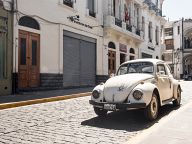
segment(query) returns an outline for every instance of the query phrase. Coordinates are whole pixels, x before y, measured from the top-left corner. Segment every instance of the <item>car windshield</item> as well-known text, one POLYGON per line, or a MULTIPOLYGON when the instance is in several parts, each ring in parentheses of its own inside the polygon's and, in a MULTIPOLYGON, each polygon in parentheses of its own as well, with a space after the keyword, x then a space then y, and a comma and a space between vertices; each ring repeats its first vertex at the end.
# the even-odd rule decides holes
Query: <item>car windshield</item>
POLYGON ((150 62, 137 62, 133 63, 130 63, 122 65, 120 67, 117 73, 117 75, 122 75, 132 73, 153 73, 154 69, 153 64, 150 62))

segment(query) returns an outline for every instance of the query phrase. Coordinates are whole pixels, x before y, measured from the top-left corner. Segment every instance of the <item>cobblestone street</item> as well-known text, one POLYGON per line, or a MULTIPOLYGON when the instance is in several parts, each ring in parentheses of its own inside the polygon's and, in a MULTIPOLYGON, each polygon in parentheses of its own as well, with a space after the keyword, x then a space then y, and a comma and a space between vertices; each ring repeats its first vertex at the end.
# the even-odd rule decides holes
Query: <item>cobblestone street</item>
MULTIPOLYGON (((156 122, 152 123, 145 121, 142 110, 123 112, 114 112, 109 114, 106 119, 98 118, 95 114, 91 105, 89 105, 88 101, 91 97, 83 97, 74 99, 55 102, 22 107, 9 109, 0 111, 0 143, 4 144, 21 143, 26 144, 30 143, 34 144, 41 143, 54 143, 58 144, 63 143, 72 143, 77 144, 82 143, 109 144, 113 144, 123 143, 128 141, 133 137, 142 132, 146 129, 154 125, 156 122)), ((191 92, 192 82, 188 81, 187 82, 181 81, 182 88, 184 92, 182 94, 182 105, 184 105, 191 100, 191 92)), ((177 110, 171 106, 173 105, 169 105, 162 108, 160 112, 160 119, 171 112, 175 112, 177 110)))

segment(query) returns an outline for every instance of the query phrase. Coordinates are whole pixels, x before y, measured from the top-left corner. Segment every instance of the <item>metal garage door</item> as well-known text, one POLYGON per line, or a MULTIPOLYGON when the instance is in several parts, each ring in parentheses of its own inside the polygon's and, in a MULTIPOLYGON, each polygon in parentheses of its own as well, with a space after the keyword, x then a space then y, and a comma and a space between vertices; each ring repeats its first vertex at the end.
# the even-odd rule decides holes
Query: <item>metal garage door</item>
POLYGON ((64 87, 84 86, 93 86, 95 85, 96 67, 96 40, 91 38, 80 35, 66 31, 64 31, 64 68, 63 79, 64 87))

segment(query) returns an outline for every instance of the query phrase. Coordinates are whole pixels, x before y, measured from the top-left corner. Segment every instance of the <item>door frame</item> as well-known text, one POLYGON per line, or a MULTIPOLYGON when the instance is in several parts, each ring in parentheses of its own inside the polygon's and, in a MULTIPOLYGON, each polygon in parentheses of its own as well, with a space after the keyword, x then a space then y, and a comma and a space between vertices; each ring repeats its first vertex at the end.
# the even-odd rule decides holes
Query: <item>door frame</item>
POLYGON ((18 88, 25 88, 38 87, 40 84, 40 34, 28 31, 22 30, 19 29, 18 32, 18 37, 19 35, 18 42, 19 40, 18 45, 18 88), (24 36, 26 39, 26 59, 27 75, 27 84, 26 82, 25 87, 22 86, 22 82, 19 77, 20 75, 20 67, 23 65, 20 65, 21 56, 20 53, 21 51, 20 44, 21 46, 20 42, 20 38, 22 38, 21 35, 26 35, 24 36), (37 85, 35 86, 30 86, 32 85, 30 81, 31 80, 30 78, 31 72, 30 68, 31 69, 33 65, 32 64, 32 52, 29 51, 32 50, 32 40, 31 35, 33 37, 37 37, 37 42, 38 40, 37 47, 37 60, 36 58, 37 66, 37 85))

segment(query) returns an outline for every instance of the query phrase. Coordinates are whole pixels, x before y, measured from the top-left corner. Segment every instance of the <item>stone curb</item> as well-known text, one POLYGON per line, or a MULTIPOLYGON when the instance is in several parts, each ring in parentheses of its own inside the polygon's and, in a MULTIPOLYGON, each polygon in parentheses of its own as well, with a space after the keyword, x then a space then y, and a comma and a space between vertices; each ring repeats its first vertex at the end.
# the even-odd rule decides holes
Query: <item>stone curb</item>
POLYGON ((18 102, 8 103, 0 104, 0 110, 11 108, 23 106, 35 104, 37 104, 51 102, 65 100, 74 98, 83 97, 91 95, 91 92, 86 92, 88 93, 83 93, 68 95, 54 97, 46 98, 31 100, 18 102))

